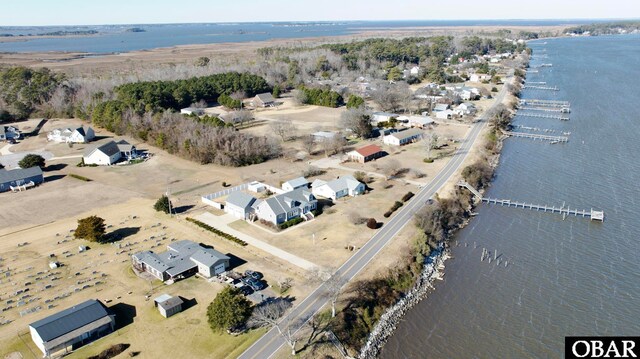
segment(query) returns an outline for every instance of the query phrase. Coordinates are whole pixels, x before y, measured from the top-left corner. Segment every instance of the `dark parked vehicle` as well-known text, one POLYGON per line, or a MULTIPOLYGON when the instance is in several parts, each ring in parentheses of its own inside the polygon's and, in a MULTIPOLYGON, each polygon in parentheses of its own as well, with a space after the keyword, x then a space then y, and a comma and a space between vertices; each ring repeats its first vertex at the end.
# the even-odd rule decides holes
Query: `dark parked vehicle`
POLYGON ((244 281, 246 284, 256 291, 262 290, 262 289, 266 288, 266 283, 263 281, 257 280, 253 278, 249 277, 246 277, 244 281))
POLYGON ((256 280, 259 280, 263 278, 263 275, 259 272, 250 270, 246 270, 244 274, 245 274, 246 277, 248 277, 252 278, 256 280))
POLYGON ((248 285, 246 285, 239 288, 239 289, 242 294, 246 296, 251 294, 254 292, 253 288, 248 285))

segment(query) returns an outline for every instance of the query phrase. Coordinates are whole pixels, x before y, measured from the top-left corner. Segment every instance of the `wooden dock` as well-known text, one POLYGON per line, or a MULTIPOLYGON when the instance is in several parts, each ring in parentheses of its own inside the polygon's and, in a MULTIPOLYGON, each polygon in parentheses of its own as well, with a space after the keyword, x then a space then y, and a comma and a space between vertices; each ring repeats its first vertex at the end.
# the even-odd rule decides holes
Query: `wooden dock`
POLYGON ((525 85, 524 84, 523 89, 540 90, 559 91, 559 88, 555 86, 553 87, 543 86, 539 86, 525 85))
POLYGON ((547 83, 548 82, 541 81, 539 82, 527 81, 526 84, 535 85, 546 85, 547 83))
POLYGON ((566 136, 553 136, 547 135, 537 134, 522 132, 507 131, 503 131, 504 134, 512 137, 527 138, 535 140, 551 141, 553 143, 561 143, 559 142, 565 143, 570 139, 566 136))
POLYGON ((570 108, 570 103, 567 101, 548 100, 530 99, 520 99, 520 105, 529 106, 545 107, 556 108, 570 108))
POLYGON ((522 110, 534 111, 549 112, 569 113, 571 112, 570 108, 550 108, 542 106, 521 106, 517 109, 522 110))
POLYGON ((571 215, 578 217, 588 218, 592 220, 604 221, 604 212, 592 209, 588 210, 584 210, 572 209, 568 206, 565 207, 564 204, 560 207, 541 205, 523 202, 519 202, 506 199, 487 198, 483 197, 475 188, 466 182, 461 180, 457 185, 468 189, 477 199, 483 203, 492 204, 498 204, 503 206, 540 211, 562 215, 565 218, 571 215))
POLYGON ((528 117, 540 118, 557 119, 565 121, 569 121, 569 117, 565 116, 551 115, 546 114, 526 113, 521 113, 519 110, 516 114, 517 116, 528 117))

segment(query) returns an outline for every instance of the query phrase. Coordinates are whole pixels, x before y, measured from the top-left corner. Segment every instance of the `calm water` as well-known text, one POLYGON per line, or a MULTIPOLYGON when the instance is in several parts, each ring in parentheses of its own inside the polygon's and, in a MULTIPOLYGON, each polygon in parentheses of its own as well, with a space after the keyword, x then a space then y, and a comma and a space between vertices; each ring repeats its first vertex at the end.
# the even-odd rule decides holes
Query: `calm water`
POLYGON ((591 22, 599 20, 473 20, 442 21, 360 21, 338 22, 289 22, 267 23, 223 23, 199 24, 130 25, 30 27, 0 27, 0 34, 24 35, 29 34, 39 34, 57 31, 77 31, 96 30, 100 35, 88 36, 36 39, 21 38, 25 41, 0 43, 0 52, 28 52, 59 51, 101 53, 123 52, 181 45, 258 41, 286 38, 300 38, 344 35, 370 29, 393 29, 423 26, 459 26, 492 25, 503 26, 512 25, 533 26, 591 22), (126 30, 134 27, 141 28, 146 32, 127 32, 126 30))
POLYGON ((562 357, 565 335, 638 335, 640 331, 640 219, 638 209, 640 205, 640 117, 637 106, 640 89, 640 35, 548 40, 548 44, 531 44, 537 55, 532 64, 552 63, 553 67, 540 69, 538 74, 529 74, 529 81, 545 81, 562 89, 558 93, 525 91, 524 98, 569 100, 572 105, 571 121, 516 117, 514 124, 571 132, 569 144, 551 144, 523 139, 507 139, 494 184, 489 191, 489 196, 553 205, 567 204, 582 209, 597 208, 605 210, 606 222, 596 223, 580 218, 569 218, 519 209, 482 205, 477 218, 456 237, 459 246, 453 249, 454 259, 447 263, 445 281, 437 283, 435 292, 408 313, 405 320, 384 348, 382 358, 495 358, 562 357), (483 246, 492 252, 497 249, 502 259, 511 262, 507 268, 479 261, 483 246))

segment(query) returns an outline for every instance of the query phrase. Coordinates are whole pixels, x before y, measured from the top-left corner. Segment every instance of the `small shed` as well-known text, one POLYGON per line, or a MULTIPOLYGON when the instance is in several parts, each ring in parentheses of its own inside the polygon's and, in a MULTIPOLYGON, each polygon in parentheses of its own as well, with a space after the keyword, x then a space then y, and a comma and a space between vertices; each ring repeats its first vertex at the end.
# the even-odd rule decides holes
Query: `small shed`
POLYGON ((171 296, 167 294, 163 294, 158 297, 154 299, 154 304, 158 309, 161 315, 166 318, 170 317, 182 311, 182 307, 183 301, 178 297, 171 296))

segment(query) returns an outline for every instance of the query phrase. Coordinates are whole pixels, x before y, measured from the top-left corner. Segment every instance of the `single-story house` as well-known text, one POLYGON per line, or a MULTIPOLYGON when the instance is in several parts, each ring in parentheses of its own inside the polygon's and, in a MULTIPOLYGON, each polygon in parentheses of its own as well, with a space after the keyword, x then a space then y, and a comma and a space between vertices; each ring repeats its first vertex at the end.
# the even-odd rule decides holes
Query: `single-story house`
POLYGON ((12 170, 0 169, 0 192, 12 190, 12 187, 17 187, 26 186, 31 187, 43 183, 44 181, 43 173, 40 167, 35 166, 30 168, 22 169, 18 168, 12 170))
POLYGON ((456 114, 461 116, 466 115, 472 115, 476 113, 477 109, 475 105, 469 102, 464 102, 457 106, 454 111, 456 114))
POLYGON ((305 188, 299 188, 299 189, 274 196, 258 202, 254 206, 256 215, 261 219, 272 223, 278 225, 289 220, 300 217, 307 219, 314 218, 311 212, 317 208, 317 201, 312 192, 305 188))
POLYGON ((438 105, 437 103, 433 109, 433 112, 439 112, 448 110, 450 108, 448 104, 439 103, 438 105))
POLYGON ((236 191, 229 194, 226 200, 224 208, 224 211, 231 214, 235 217, 241 219, 248 219, 253 211, 253 205, 257 199, 252 196, 240 191, 236 191))
POLYGON ((93 148, 89 148, 85 151, 83 159, 84 160, 84 164, 89 165, 95 164, 96 165, 111 165, 115 163, 122 158, 122 154, 118 145, 115 141, 110 141, 108 142, 93 148))
POLYGON ((63 129, 59 128, 55 129, 47 134, 47 139, 51 141, 63 143, 85 143, 89 142, 95 138, 95 134, 94 130, 90 127, 85 128, 83 127, 79 127, 74 129, 68 128, 63 129))
POLYGON ((163 317, 168 318, 182 311, 182 306, 183 302, 181 298, 168 295, 169 294, 163 294, 158 297, 154 299, 154 304, 158 309, 158 310, 163 317))
POLYGON ((479 90, 478 88, 470 87, 462 86, 464 87, 455 88, 457 89, 453 92, 456 94, 464 101, 475 100, 479 99, 481 95, 479 90))
POLYGON ((121 140, 116 143, 119 150, 122 158, 125 158, 129 160, 136 158, 138 154, 136 147, 132 145, 125 140, 121 140))
POLYGON ((79 347, 95 340, 114 331, 115 323, 114 315, 110 314, 105 307, 99 300, 91 299, 30 324, 29 327, 32 339, 35 344, 43 353, 45 357, 50 357, 56 354, 66 354, 79 347))
POLYGON ((371 117, 371 121, 372 125, 376 126, 379 122, 387 122, 393 118, 397 118, 400 116, 398 115, 393 113, 383 112, 373 112, 371 117))
POLYGON ((447 109, 447 110, 436 112, 434 112, 435 115, 437 119, 452 119, 455 114, 456 113, 452 110, 447 109))
POLYGON ((487 74, 482 74, 474 73, 469 76, 469 81, 474 82, 490 81, 492 77, 491 75, 487 74))
POLYGON ((410 70, 410 74, 414 76, 417 76, 418 75, 420 71, 420 67, 418 66, 413 66, 410 70))
POLYGON ((303 177, 299 177, 294 179, 287 181, 283 183, 282 184, 281 188, 286 191, 292 191, 299 188, 307 188, 309 187, 309 183, 307 179, 303 177))
POLYGON ((384 156, 384 152, 379 146, 371 144, 349 152, 347 154, 349 160, 364 163, 378 158, 384 156))
POLYGON ((226 271, 229 266, 229 257, 211 248, 206 248, 190 240, 182 240, 168 244, 166 252, 157 254, 149 250, 136 253, 132 257, 132 263, 134 268, 139 271, 149 273, 161 281, 182 279, 197 273, 206 277, 210 277, 226 271))
POLYGON ((422 137, 423 132, 417 129, 413 128, 388 135, 389 136, 384 136, 383 141, 385 144, 397 146, 404 145, 409 143, 414 142, 422 137))
POLYGON ((406 116, 406 119, 405 126, 410 127, 422 128, 426 128, 434 123, 434 121, 431 117, 427 116, 423 116, 414 115, 410 116, 406 116))
POLYGON ((188 107, 180 110, 180 112, 181 114, 190 115, 194 114, 198 116, 201 116, 205 114, 205 110, 202 108, 188 107))
POLYGON ((275 102, 275 100, 271 93, 264 93, 260 94, 257 94, 252 101, 253 106, 258 107, 267 107, 274 106, 275 102))
POLYGON ((312 184, 312 190, 314 195, 327 198, 334 200, 348 195, 353 197, 364 193, 365 189, 365 185, 357 180, 351 175, 340 176, 339 178, 328 182, 318 179, 315 180, 312 184))

